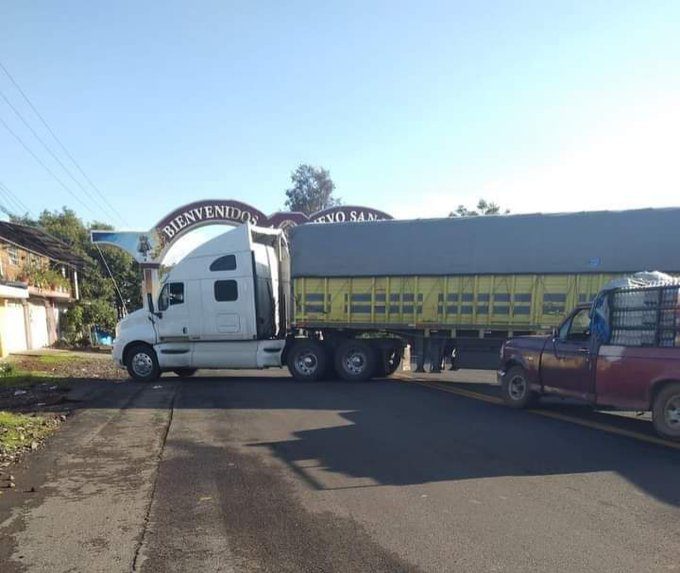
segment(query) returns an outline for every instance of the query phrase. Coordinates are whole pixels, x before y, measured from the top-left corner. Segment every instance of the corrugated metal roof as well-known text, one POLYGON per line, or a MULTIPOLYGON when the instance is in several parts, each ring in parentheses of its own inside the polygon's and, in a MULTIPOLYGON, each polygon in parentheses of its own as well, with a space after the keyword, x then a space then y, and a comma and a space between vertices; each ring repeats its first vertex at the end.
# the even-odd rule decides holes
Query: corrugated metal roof
POLYGON ((667 272, 680 272, 680 208, 617 211, 491 216, 330 224, 309 224, 296 227, 291 231, 292 276, 350 276, 563 273, 625 273, 643 270, 659 270, 667 272))
POLYGON ((0 221, 0 239, 4 239, 18 246, 38 254, 44 255, 51 259, 77 267, 82 267, 85 263, 84 259, 79 256, 72 253, 71 247, 67 244, 39 228, 8 222, 0 221))

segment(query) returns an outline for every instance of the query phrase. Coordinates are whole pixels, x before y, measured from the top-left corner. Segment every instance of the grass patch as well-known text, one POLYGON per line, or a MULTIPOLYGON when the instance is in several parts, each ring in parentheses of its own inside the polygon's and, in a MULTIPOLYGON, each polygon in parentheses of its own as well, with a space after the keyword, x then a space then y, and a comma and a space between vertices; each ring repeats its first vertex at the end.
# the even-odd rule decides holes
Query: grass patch
POLYGON ((49 383, 57 385, 64 383, 63 379, 46 372, 33 372, 17 370, 10 375, 0 377, 0 388, 5 388, 31 386, 36 384, 49 382, 49 383))
POLYGON ((59 353, 57 354, 48 354, 35 356, 34 358, 42 365, 48 366, 53 365, 59 365, 86 360, 83 357, 74 353, 59 353))
POLYGON ((29 371, 18 368, 14 365, 6 362, 0 363, 0 388, 30 386, 38 383, 47 382, 58 383, 54 375, 48 372, 40 372, 29 371))
POLYGON ((56 425, 53 421, 37 416, 30 416, 2 411, 0 411, 0 453, 5 454, 11 454, 24 449, 33 449, 41 441, 56 429, 56 425), (31 445, 35 442, 35 446, 31 445))

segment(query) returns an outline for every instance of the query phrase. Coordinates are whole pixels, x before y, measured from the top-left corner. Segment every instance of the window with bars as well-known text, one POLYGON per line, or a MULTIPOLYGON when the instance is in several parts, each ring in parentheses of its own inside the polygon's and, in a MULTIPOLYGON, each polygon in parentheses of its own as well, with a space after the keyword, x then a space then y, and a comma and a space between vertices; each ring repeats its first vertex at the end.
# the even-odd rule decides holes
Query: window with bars
POLYGON ((18 248, 10 245, 7 249, 8 258, 9 264, 15 266, 19 266, 20 262, 20 257, 18 248))

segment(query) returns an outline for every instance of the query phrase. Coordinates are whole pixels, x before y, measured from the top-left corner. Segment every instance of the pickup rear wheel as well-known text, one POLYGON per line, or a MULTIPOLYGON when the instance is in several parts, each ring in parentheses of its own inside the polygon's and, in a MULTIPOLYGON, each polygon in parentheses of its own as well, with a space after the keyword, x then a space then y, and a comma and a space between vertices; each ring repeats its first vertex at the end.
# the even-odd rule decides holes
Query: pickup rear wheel
POLYGON ((671 383, 663 387, 655 397, 652 409, 653 423, 654 427, 658 434, 663 437, 675 440, 680 440, 680 383, 671 383))
POLYGON ((504 375, 502 381, 502 396, 504 401, 508 406, 519 409, 528 407, 536 400, 536 394, 531 390, 527 372, 520 366, 512 366, 504 375))
POLYGON ((294 379, 300 381, 318 381, 324 376, 327 370, 328 363, 327 352, 323 345, 317 341, 313 340, 299 340, 294 343, 288 354, 287 361, 287 365, 290 372, 294 379))

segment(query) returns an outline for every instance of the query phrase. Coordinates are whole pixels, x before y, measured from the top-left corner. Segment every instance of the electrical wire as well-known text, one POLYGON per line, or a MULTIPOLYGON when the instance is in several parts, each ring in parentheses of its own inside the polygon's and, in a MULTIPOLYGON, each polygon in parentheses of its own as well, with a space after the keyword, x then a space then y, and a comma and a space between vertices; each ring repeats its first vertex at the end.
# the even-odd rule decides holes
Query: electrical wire
POLYGON ((94 244, 108 273, 111 280, 113 284, 115 290, 118 295, 120 301, 125 315, 127 315, 127 308, 121 292, 102 251, 96 241, 94 244))
MULTIPOLYGON (((1 90, 0 92, 0 96, 19 119, 28 129, 50 155, 62 168, 67 175, 78 185, 85 195, 97 205, 100 206, 98 199, 77 179, 51 148, 40 136, 24 117, 21 113, 11 102, 1 90)), ((115 218, 119 215, 116 212, 110 209, 108 213, 102 209, 102 211, 108 218, 112 213, 115 218)))
POLYGON ((16 210, 21 211, 28 214, 32 216, 31 211, 25 203, 18 197, 0 180, 0 193, 7 197, 7 201, 13 204, 16 210))
POLYGON ((96 215, 90 207, 85 203, 51 170, 28 146, 17 133, 13 131, 5 121, 0 116, 0 122, 5 128, 35 160, 38 163, 42 166, 44 170, 48 172, 54 180, 75 199, 80 204, 96 217, 96 215))
POLYGON ((1 61, 0 62, 0 67, 38 118, 43 125, 64 153, 70 160, 86 181, 99 196, 102 200, 124 225, 127 221, 120 213, 108 200, 103 192, 99 189, 85 172, 54 131, 49 125, 45 119, 1 61))

